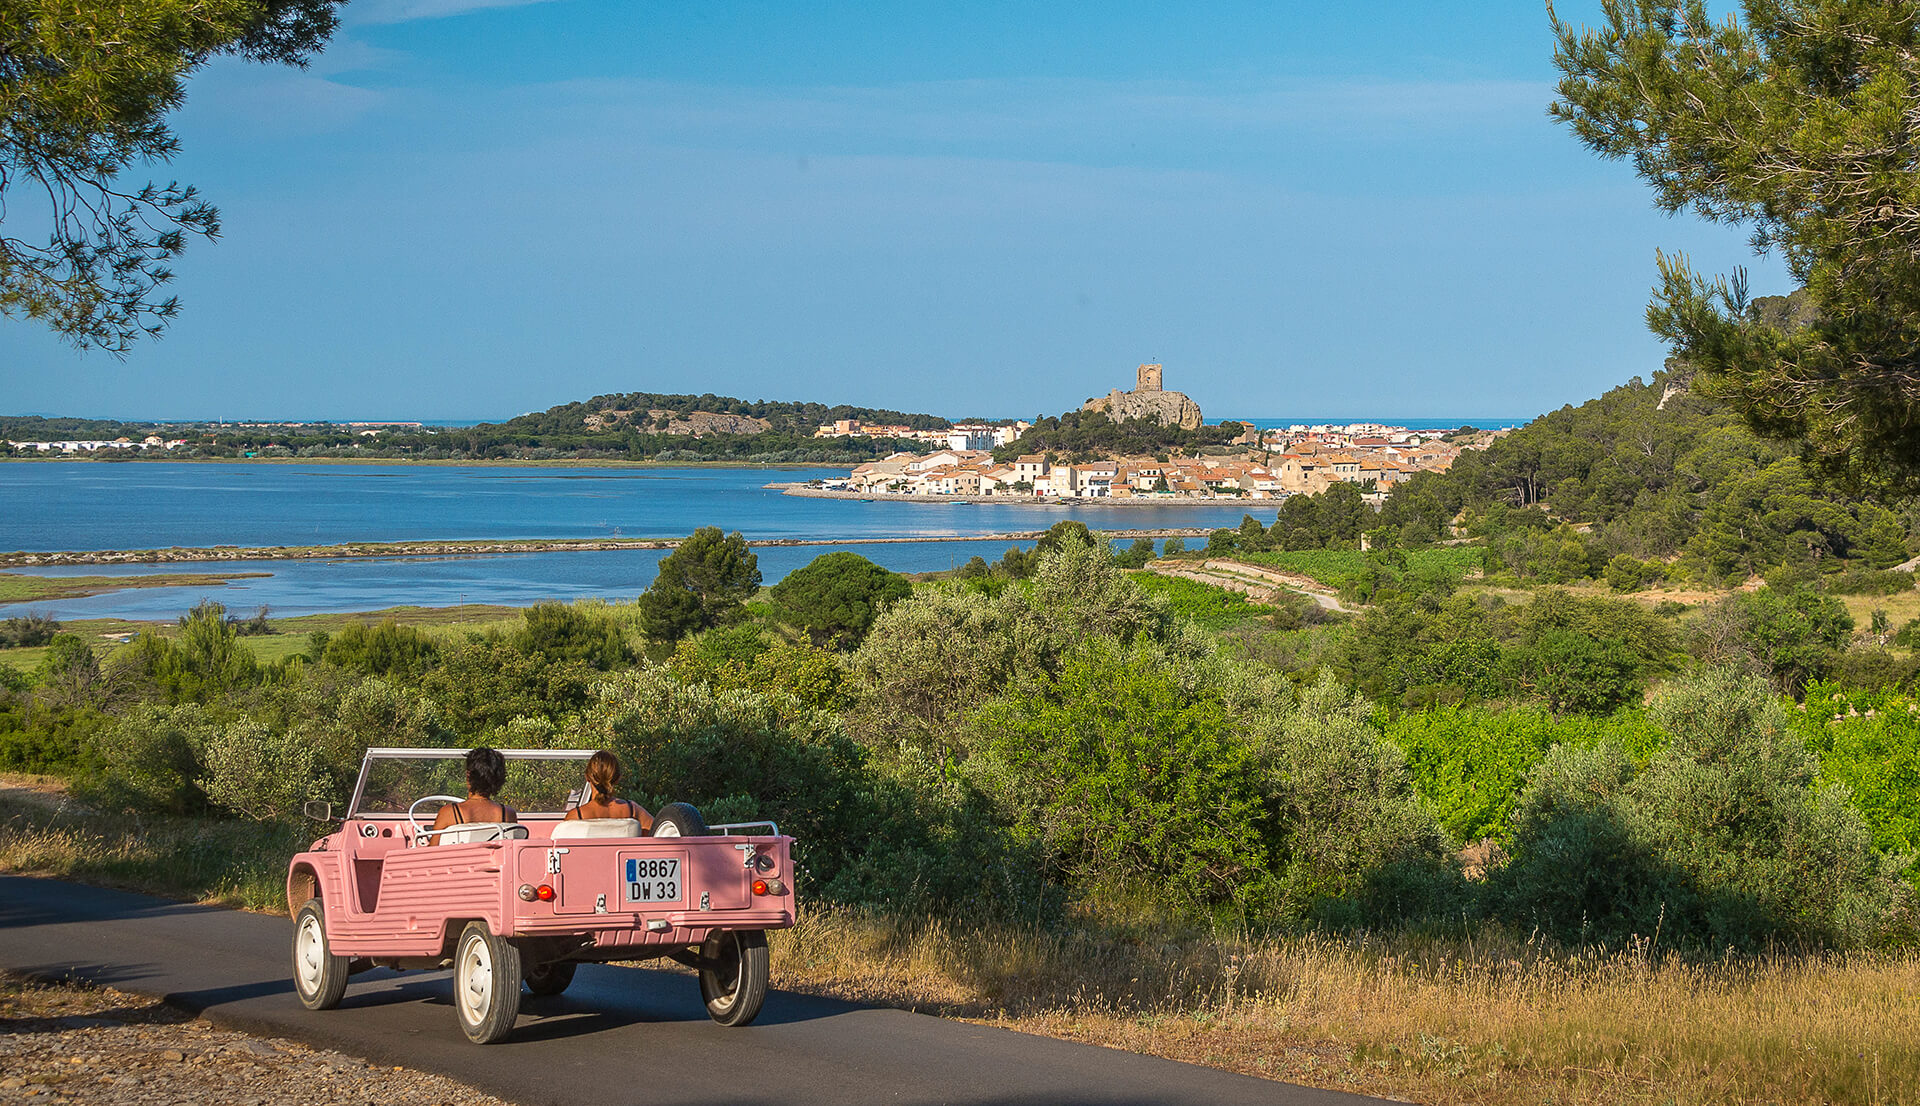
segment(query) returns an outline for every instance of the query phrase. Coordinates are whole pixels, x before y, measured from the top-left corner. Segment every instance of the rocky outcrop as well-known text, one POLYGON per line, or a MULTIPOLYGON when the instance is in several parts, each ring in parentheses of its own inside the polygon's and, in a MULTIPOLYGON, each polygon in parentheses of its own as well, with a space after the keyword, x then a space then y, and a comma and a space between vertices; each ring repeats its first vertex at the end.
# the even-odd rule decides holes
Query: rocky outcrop
POLYGON ((1198 405, 1183 393, 1172 391, 1128 391, 1114 390, 1105 397, 1088 400, 1083 406, 1084 411, 1101 411, 1117 422, 1132 419, 1156 419, 1164 425, 1195 429, 1202 425, 1202 412, 1198 405))

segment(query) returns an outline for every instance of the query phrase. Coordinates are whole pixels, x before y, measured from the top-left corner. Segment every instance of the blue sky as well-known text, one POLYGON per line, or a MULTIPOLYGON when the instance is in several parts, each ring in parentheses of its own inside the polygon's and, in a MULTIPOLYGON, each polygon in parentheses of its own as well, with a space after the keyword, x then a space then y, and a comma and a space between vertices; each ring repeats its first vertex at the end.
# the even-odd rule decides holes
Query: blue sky
MULTIPOLYGON (((29 323, 0 319, 0 412, 160 418, 498 418, 611 391, 705 392, 967 414, 1052 414, 1131 380, 1135 363, 1154 359, 1210 416, 1523 417, 1586 399, 1664 360, 1642 319, 1658 248, 1687 252, 1707 272, 1748 264, 1756 294, 1787 291, 1781 266, 1749 257, 1742 230, 1660 215, 1627 165, 1600 161, 1545 117, 1555 71, 1541 3, 1316 5, 1257 3, 659 3, 637 0, 352 0, 334 45, 305 73, 223 61, 195 76, 177 122, 182 154, 150 175, 195 183, 223 210, 224 238, 191 246, 176 268, 183 313, 164 338, 120 359, 74 352, 29 323)), ((1576 23, 1595 14, 1577 1, 1560 7, 1576 23)))

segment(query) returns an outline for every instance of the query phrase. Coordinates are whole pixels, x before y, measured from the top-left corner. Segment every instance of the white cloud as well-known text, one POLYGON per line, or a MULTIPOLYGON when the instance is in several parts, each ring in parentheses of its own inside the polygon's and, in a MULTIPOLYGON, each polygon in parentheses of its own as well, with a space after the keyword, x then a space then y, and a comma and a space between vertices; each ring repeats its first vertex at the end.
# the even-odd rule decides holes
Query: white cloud
POLYGON ((442 18, 485 9, 516 7, 549 2, 553 0, 361 0, 345 8, 344 19, 351 24, 389 24, 442 18))

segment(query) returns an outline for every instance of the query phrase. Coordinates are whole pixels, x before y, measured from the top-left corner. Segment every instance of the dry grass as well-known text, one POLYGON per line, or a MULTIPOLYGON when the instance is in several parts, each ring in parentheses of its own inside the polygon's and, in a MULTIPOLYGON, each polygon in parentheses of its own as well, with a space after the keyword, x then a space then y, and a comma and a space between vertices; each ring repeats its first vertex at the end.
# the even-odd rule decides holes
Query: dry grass
POLYGON ((51 787, 32 784, 47 777, 0 776, 0 872, 66 878, 244 909, 284 912, 284 875, 289 856, 308 842, 285 831, 248 823, 150 816, 109 819, 87 810, 51 787))
POLYGON ((1472 941, 1304 936, 1257 939, 1200 934, 1174 939, 927 925, 914 929, 843 913, 815 911, 774 944, 779 983, 1293 1081, 1438 1103, 1896 1103, 1920 1101, 1920 958, 1910 953, 1768 957, 1695 964, 1645 953, 1562 953, 1525 940, 1472 941))

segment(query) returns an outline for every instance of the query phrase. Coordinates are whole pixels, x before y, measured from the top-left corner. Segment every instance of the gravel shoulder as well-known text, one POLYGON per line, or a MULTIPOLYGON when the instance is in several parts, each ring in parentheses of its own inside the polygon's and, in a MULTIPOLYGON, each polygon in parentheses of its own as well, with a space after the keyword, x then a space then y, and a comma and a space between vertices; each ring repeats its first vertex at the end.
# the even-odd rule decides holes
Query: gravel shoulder
POLYGON ((506 1106, 510 1104, 445 1077, 371 1064, 353 1057, 283 1039, 256 1037, 211 1025, 156 1000, 103 987, 31 981, 10 973, 0 973, 0 1103, 110 1102, 122 1106, 230 1104, 234 1106, 310 1106, 315 1102, 386 1104, 401 1106, 506 1106))

